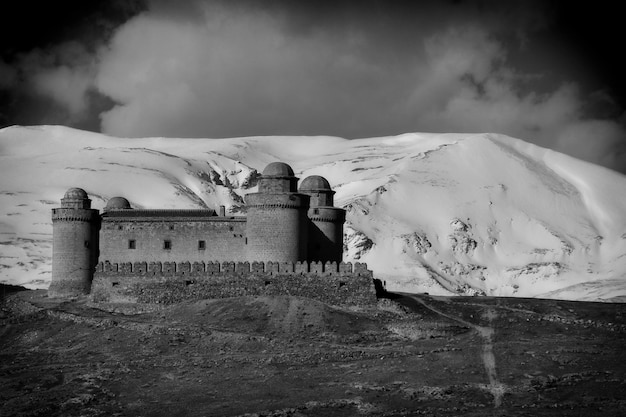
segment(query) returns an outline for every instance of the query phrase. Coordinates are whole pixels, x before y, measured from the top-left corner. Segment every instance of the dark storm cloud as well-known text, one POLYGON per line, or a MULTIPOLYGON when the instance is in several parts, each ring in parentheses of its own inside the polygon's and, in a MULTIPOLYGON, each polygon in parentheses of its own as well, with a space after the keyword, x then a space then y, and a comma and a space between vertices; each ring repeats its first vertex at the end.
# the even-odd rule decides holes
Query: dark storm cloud
POLYGON ((0 61, 0 74, 7 74, 0 87, 6 90, 21 80, 32 94, 48 98, 65 111, 71 123, 100 115, 103 132, 121 136, 222 137, 252 135, 335 135, 353 138, 394 134, 412 131, 465 132, 500 132, 624 171, 624 130, 618 118, 624 107, 619 95, 610 89, 617 85, 603 66, 590 60, 594 34, 587 36, 589 46, 581 53, 568 41, 572 27, 556 2, 437 1, 423 2, 376 1, 217 1, 202 0, 182 2, 152 0, 142 12, 138 7, 105 37, 82 47, 66 40, 39 51, 31 51, 12 61, 0 61), (74 50, 75 58, 66 58, 74 50))
POLYGON ((0 25, 0 126, 11 124, 63 124, 92 129, 99 126, 99 111, 111 107, 111 102, 93 88, 94 77, 97 69, 97 51, 121 24, 148 6, 141 0, 64 0, 53 2, 33 0, 25 0, 17 2, 4 2, 2 8, 3 16, 12 23, 0 25))
MULTIPOLYGON (((102 57, 103 64, 98 83, 100 90, 122 104, 103 116, 103 129, 118 134, 158 134, 190 136, 223 136, 265 134, 331 134, 350 137, 381 135, 419 129, 417 113, 426 105, 414 92, 425 90, 418 83, 445 85, 429 77, 431 62, 426 61, 424 41, 452 26, 461 25, 459 36, 465 31, 476 32, 466 26, 489 29, 489 33, 506 29, 508 36, 521 40, 526 29, 540 24, 542 15, 513 2, 504 7, 492 2, 488 9, 483 3, 421 2, 417 7, 411 2, 348 1, 330 2, 245 1, 239 2, 196 1, 179 8, 166 1, 154 1, 149 12, 132 20, 115 35, 110 49, 102 57), (185 109, 181 114, 170 114, 171 107, 185 109), (129 85, 119 80, 127 73, 129 85), (141 80, 134 78, 131 74, 142 74, 141 80), (191 73, 185 63, 194 67, 191 73)), ((448 76, 471 77, 473 68, 462 68, 463 63, 473 65, 481 59, 495 59, 499 57, 480 56, 471 63, 463 61, 457 72, 448 76)), ((429 93, 436 105, 454 91, 447 91, 429 93)))

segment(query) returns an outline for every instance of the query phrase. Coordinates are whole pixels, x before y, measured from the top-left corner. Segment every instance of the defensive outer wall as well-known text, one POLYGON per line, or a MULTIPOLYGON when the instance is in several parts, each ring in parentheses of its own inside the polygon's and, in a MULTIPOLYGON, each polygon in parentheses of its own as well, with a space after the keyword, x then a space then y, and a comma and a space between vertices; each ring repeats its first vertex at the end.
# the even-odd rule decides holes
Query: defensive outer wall
POLYGON ((334 206, 334 192, 325 178, 318 176, 307 177, 298 188, 298 179, 289 165, 275 161, 266 167, 259 179, 257 192, 246 195, 247 216, 226 216, 225 207, 220 207, 219 214, 214 210, 133 209, 128 200, 122 197, 111 197, 102 213, 91 208, 91 201, 85 191, 79 188, 70 188, 61 201, 61 207, 52 210, 53 230, 53 258, 52 281, 48 292, 51 297, 73 297, 90 293, 96 301, 155 303, 172 303, 187 299, 218 298, 248 295, 292 295, 308 297, 335 304, 368 304, 376 300, 372 272, 363 264, 342 263, 344 210, 334 206))
POLYGON ((306 262, 252 262, 207 262, 163 262, 131 262, 119 264, 98 263, 91 293, 95 302, 125 302, 167 304, 188 300, 245 296, 276 295, 287 295, 307 297, 331 304, 342 304, 365 305, 374 303, 376 299, 372 273, 365 264, 306 262))

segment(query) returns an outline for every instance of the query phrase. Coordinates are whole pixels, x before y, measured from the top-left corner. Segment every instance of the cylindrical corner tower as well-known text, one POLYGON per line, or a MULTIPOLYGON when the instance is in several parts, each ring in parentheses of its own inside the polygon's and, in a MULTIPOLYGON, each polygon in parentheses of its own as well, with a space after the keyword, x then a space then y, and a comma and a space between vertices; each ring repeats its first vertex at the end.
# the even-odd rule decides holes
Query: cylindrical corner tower
POLYGON ((98 210, 91 209, 91 201, 84 190, 77 188, 70 188, 61 201, 61 208, 52 209, 53 233, 52 279, 48 292, 49 297, 72 297, 89 293, 98 256, 100 219, 98 210))
POLYGON ((303 261, 307 259, 308 242, 307 238, 308 226, 307 210, 309 206, 309 196, 297 193, 297 180, 290 166, 284 163, 275 162, 268 165, 263 172, 259 182, 258 192, 246 195, 246 201, 248 209, 246 231, 246 256, 249 261, 268 261, 291 262, 303 261))
POLYGON ((325 178, 316 175, 307 177, 302 183, 300 187, 300 192, 310 196, 310 207, 308 211, 308 217, 310 220, 309 237, 308 260, 325 262, 330 261, 341 262, 343 251, 343 225, 345 221, 345 210, 334 207, 334 192, 325 178))

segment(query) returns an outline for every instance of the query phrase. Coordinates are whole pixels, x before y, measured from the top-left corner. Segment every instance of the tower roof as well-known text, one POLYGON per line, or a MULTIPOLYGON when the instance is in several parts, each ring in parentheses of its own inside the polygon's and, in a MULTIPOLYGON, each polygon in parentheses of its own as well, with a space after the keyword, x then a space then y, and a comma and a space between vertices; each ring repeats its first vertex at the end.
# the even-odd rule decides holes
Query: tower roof
POLYGON ((266 167, 263 171, 262 175, 272 177, 294 177, 295 175, 293 170, 288 164, 281 162, 273 162, 266 166, 266 167))
POLYGON ((87 199, 88 199, 88 195, 87 195, 86 191, 80 188, 71 188, 64 194, 64 199, 72 200, 87 199))
POLYGON ((126 198, 122 197, 114 197, 110 199, 109 199, 106 206, 104 210, 106 211, 109 210, 130 209, 132 208, 129 201, 126 198))
POLYGON ((332 190, 328 181, 324 177, 317 175, 312 175, 304 179, 300 185, 300 191, 304 192, 309 191, 330 191, 332 190))

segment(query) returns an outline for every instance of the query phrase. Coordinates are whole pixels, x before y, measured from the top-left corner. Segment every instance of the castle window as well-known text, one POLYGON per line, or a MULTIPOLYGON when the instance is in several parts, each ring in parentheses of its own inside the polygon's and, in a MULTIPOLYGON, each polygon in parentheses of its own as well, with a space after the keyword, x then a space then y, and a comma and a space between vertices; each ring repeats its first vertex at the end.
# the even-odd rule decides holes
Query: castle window
POLYGON ((170 225, 169 228, 169 230, 174 230, 174 226, 172 225, 170 225))
POLYGON ((171 250, 172 246, 172 244, 171 240, 164 240, 163 245, 163 249, 166 250, 171 250))
POLYGON ((234 230, 233 226, 229 226, 229 231, 233 231, 234 230))
POLYGON ((205 250, 206 248, 206 242, 203 240, 199 240, 198 243, 198 250, 205 250))
POLYGON ((128 242, 128 249, 136 249, 136 241, 134 239, 130 239, 128 242))
POLYGON ((314 214, 317 214, 315 215, 319 214, 319 209, 315 208, 314 210, 314 214))

